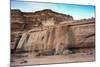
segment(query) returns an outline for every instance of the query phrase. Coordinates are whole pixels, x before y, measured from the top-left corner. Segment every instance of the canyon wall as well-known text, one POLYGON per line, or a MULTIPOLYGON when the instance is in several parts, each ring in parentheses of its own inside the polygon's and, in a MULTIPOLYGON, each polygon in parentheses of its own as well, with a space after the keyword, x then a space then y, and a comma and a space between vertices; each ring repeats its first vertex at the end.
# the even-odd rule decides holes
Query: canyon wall
POLYGON ((70 23, 70 25, 68 24, 52 26, 46 27, 42 27, 35 29, 30 30, 27 32, 22 34, 22 36, 20 40, 17 48, 23 48, 25 47, 27 49, 31 47, 33 50, 43 50, 48 49, 46 50, 51 50, 56 48, 57 44, 61 44, 65 47, 63 48, 87 48, 94 47, 95 45, 95 27, 94 29, 95 25, 94 22, 88 23, 90 22, 88 22, 83 24, 81 23, 77 25, 76 23, 75 26, 73 22, 72 26, 70 23), (22 41, 23 40, 25 41, 22 41))
POLYGON ((11 12, 11 30, 14 31, 21 31, 33 29, 35 27, 44 26, 48 24, 53 25, 54 24, 58 24, 63 21, 69 21, 73 20, 73 17, 72 16, 59 13, 53 11, 49 9, 41 10, 42 11, 30 12, 21 12, 21 11, 16 9, 12 9, 11 12), (53 20, 53 24, 52 22, 53 20))
POLYGON ((57 48, 57 47, 66 49, 69 48, 67 49, 74 48, 88 48, 95 47, 95 20, 91 19, 87 20, 83 20, 77 21, 73 20, 73 17, 68 15, 65 15, 53 12, 50 10, 46 10, 40 11, 33 13, 25 13, 20 11, 14 12, 17 10, 14 10, 13 12, 12 10, 11 23, 11 31, 12 29, 11 36, 11 49, 14 50, 20 49, 29 50, 53 50, 57 48), (14 22, 16 21, 12 18, 14 18, 18 21, 14 22), (28 21, 32 21, 33 22, 28 22, 28 21))

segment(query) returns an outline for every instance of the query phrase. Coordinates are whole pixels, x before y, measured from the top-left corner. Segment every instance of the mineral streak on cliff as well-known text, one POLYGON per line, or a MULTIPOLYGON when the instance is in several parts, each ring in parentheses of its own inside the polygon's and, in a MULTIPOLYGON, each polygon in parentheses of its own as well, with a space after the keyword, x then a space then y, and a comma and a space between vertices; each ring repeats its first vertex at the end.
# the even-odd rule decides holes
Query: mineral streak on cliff
POLYGON ((55 52, 56 54, 60 52, 60 51, 63 52, 64 50, 64 49, 81 48, 94 48, 95 46, 95 19, 82 20, 76 21, 74 20, 72 16, 68 15, 61 14, 48 9, 45 9, 45 10, 34 12, 22 12, 19 10, 11 10, 11 31, 12 29, 11 36, 11 49, 14 50, 23 49, 27 51, 34 51, 38 50, 43 51, 47 50, 49 51, 54 50, 57 52, 55 52))

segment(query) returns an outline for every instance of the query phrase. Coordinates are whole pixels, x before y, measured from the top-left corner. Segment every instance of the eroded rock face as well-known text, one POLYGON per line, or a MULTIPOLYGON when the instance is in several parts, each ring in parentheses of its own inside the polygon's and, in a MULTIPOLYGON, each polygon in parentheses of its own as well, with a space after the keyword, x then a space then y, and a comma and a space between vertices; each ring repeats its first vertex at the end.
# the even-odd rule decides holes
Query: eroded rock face
POLYGON ((22 30, 28 30, 38 26, 38 27, 41 26, 51 25, 58 24, 63 21, 68 21, 73 20, 73 17, 69 15, 65 15, 60 13, 55 12, 49 9, 47 9, 35 12, 27 12, 29 13, 25 12, 21 12, 20 10, 16 10, 14 9, 12 10, 11 11, 11 24, 12 26, 11 27, 12 31, 17 31, 15 30, 19 31, 18 30, 24 31, 22 30))
POLYGON ((67 48, 87 48, 94 47, 95 45, 95 27, 94 29, 95 25, 94 27, 95 24, 92 22, 88 24, 81 24, 80 22, 80 26, 78 23, 78 25, 76 24, 71 26, 71 24, 69 25, 70 24, 66 25, 61 25, 49 27, 39 28, 30 30, 25 33, 23 33, 22 38, 20 40, 17 48, 25 48, 27 50, 51 50, 55 49, 56 51, 61 49, 61 51, 62 51, 67 48))
MULTIPOLYGON (((20 11, 14 12, 16 11, 12 12, 14 16, 18 21, 16 23, 15 21, 13 22, 14 19, 12 19, 12 23, 10 24, 12 24, 11 29, 12 29, 11 38, 12 36, 11 40, 11 44, 14 46, 11 46, 13 50, 17 50, 22 49, 20 50, 24 49, 26 51, 30 51, 28 52, 35 51, 41 51, 43 54, 43 52, 47 52, 51 51, 51 52, 51 53, 56 54, 67 54, 68 50, 65 49, 76 48, 88 48, 95 47, 95 21, 93 20, 88 20, 90 21, 85 20, 79 21, 74 21, 72 17, 73 16, 65 15, 53 12, 49 10, 44 10, 42 11, 41 11, 33 13, 25 13, 20 11), (18 17, 19 17, 21 19, 18 19, 18 17), (52 52, 53 51, 55 51, 55 53, 52 52), (23 16, 21 17, 18 16, 23 16), (18 14, 15 14, 16 13, 18 14)), ((44 53, 47 54, 49 53, 44 53)))
POLYGON ((70 37, 69 35, 70 39, 68 39, 69 43, 70 43, 69 47, 73 48, 77 47, 75 48, 80 47, 94 47, 95 45, 95 24, 94 23, 91 23, 87 24, 77 25, 75 26, 71 26, 69 31, 70 33, 70 37))

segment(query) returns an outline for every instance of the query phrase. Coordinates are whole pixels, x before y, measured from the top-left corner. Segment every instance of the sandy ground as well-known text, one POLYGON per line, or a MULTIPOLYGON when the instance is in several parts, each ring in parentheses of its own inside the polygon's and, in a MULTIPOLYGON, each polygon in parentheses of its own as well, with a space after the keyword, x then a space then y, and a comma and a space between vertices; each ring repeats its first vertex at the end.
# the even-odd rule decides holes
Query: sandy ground
POLYGON ((24 65, 32 65, 45 64, 59 63, 66 63, 79 62, 86 62, 95 61, 95 55, 93 52, 92 54, 86 53, 74 53, 76 54, 62 55, 58 55, 50 56, 46 56, 34 57, 30 56, 18 58, 13 57, 15 58, 12 58, 13 60, 11 64, 11 66, 15 66, 24 65))

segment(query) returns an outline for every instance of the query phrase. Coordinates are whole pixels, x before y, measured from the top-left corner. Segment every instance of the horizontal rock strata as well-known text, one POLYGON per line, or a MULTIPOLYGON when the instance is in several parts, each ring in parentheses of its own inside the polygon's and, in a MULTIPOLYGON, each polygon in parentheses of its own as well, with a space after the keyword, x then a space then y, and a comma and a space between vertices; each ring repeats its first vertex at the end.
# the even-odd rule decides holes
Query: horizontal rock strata
POLYGON ((95 21, 93 20, 87 20, 77 21, 73 20, 72 16, 66 15, 61 14, 53 12, 49 10, 46 10, 33 13, 25 13, 17 10, 17 12, 15 11, 10 12, 12 13, 11 22, 12 25, 11 26, 12 33, 11 34, 11 49, 14 50, 21 49, 21 50, 23 49, 27 51, 27 50, 31 51, 32 50, 36 51, 37 50, 48 50, 50 51, 52 50, 59 51, 57 50, 62 51, 64 49, 68 49, 85 48, 91 48, 95 47, 95 21), (18 20, 15 22, 14 18, 18 20), (31 21, 33 22, 30 22, 31 21), (35 23, 36 22, 38 23, 35 23))

